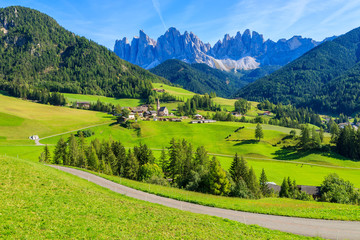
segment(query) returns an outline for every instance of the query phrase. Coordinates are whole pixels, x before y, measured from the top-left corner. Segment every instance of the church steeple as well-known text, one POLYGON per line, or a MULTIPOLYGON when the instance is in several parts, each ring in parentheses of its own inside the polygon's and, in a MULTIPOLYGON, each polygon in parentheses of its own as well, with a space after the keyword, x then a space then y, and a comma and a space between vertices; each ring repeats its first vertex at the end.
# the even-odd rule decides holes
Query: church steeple
POLYGON ((160 105, 159 98, 157 98, 157 113, 160 109, 160 105))

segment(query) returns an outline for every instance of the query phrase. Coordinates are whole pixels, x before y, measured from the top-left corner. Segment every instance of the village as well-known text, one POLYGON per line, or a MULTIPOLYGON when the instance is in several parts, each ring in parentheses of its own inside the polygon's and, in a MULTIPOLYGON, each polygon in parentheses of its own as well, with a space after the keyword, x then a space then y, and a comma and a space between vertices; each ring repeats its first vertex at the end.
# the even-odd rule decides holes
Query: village
MULTIPOLYGON (((121 107, 129 111, 128 115, 122 114, 118 115, 120 123, 125 122, 128 120, 135 120, 140 119, 146 121, 151 121, 149 120, 158 121, 181 122, 186 119, 190 118, 187 116, 182 116, 178 117, 173 114, 175 113, 170 113, 167 107, 161 107, 159 99, 157 99, 156 110, 151 110, 151 106, 147 105, 143 105, 136 107, 121 107)), ((206 119, 200 114, 196 114, 190 122, 191 124, 206 123, 213 123, 217 120, 206 119)), ((176 109, 171 110, 176 112, 176 109)))

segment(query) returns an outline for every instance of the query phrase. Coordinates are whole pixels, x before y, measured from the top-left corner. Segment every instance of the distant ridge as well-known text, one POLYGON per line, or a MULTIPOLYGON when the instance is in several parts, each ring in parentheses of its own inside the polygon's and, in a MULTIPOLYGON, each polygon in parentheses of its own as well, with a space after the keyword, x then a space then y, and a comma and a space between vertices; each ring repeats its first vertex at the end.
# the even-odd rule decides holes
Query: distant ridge
POLYGON ((197 63, 189 64, 176 59, 169 59, 149 71, 157 75, 168 79, 171 83, 182 86, 183 88, 196 93, 202 94, 215 92, 218 96, 228 98, 240 88, 244 86, 258 78, 266 75, 270 72, 272 72, 278 68, 265 67, 261 69, 250 70, 239 73, 227 72, 212 68, 205 64, 201 63, 197 63))
POLYGON ((293 104, 304 107, 310 107, 319 112, 326 113, 342 113, 354 115, 360 112, 360 28, 357 28, 333 40, 320 45, 284 67, 268 76, 264 77, 245 87, 238 92, 234 97, 243 97, 250 100, 260 101, 266 99, 278 103, 293 104))
POLYGON ((203 43, 194 33, 185 31, 183 35, 175 28, 172 27, 167 30, 165 34, 160 36, 156 41, 152 39, 141 30, 138 37, 134 37, 130 43, 128 39, 124 38, 115 42, 114 51, 120 58, 147 69, 152 68, 169 59, 177 59, 189 63, 204 63, 211 67, 227 71, 232 70, 247 70, 265 66, 274 65, 282 66, 294 60, 303 54, 321 43, 309 38, 304 38, 300 36, 295 36, 287 40, 283 38, 276 42, 269 40, 265 41, 262 35, 254 31, 246 30, 242 35, 239 31, 234 38, 227 34, 213 46, 208 43, 203 43))

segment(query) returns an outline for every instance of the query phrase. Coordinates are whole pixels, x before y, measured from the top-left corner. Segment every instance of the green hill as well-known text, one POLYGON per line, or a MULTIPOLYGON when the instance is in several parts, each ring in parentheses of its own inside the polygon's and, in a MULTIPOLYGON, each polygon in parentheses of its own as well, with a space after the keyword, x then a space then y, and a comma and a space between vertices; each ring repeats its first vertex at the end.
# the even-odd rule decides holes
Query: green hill
POLYGON ((340 113, 353 114, 360 111, 360 65, 359 61, 360 53, 359 49, 360 39, 360 28, 357 28, 331 41, 326 42, 308 52, 301 57, 277 71, 268 76, 258 80, 240 90, 234 97, 243 97, 249 100, 255 100, 260 101, 266 99, 276 103, 281 102, 286 104, 291 103, 299 106, 310 107, 319 112, 340 113))
POLYGON ((168 79, 171 83, 182 86, 183 88, 196 93, 202 94, 214 92, 219 96, 224 97, 229 97, 234 91, 232 87, 236 86, 236 90, 237 89, 247 84, 247 83, 241 81, 239 76, 219 70, 210 67, 205 64, 188 64, 179 60, 173 59, 166 61, 154 68, 150 70, 153 73, 164 78, 168 79))
POLYGON ((111 51, 86 38, 78 36, 62 27, 52 18, 38 11, 23 7, 17 6, 0 9, 0 89, 5 90, 15 96, 26 97, 27 89, 46 89, 50 91, 59 92, 93 94, 120 97, 143 98, 147 96, 152 88, 151 82, 167 82, 167 81, 141 68, 122 60, 111 51))
POLYGON ((256 226, 249 226, 236 222, 210 216, 186 212, 130 198, 116 193, 74 176, 40 164, 17 159, 0 158, 0 190, 2 194, 0 194, 0 235, 2 239, 100 239, 239 239, 264 239, 308 239, 308 238, 291 234, 270 230, 256 226))

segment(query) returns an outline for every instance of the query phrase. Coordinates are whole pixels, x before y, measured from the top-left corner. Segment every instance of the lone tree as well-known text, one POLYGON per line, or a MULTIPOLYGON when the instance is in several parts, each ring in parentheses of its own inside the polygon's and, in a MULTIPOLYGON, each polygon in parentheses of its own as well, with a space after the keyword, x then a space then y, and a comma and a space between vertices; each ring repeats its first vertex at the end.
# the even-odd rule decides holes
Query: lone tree
POLYGON ((255 138, 258 139, 259 142, 261 138, 264 138, 264 136, 262 128, 260 124, 258 123, 255 130, 255 138))

